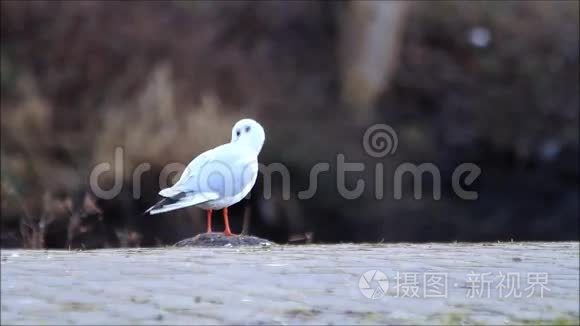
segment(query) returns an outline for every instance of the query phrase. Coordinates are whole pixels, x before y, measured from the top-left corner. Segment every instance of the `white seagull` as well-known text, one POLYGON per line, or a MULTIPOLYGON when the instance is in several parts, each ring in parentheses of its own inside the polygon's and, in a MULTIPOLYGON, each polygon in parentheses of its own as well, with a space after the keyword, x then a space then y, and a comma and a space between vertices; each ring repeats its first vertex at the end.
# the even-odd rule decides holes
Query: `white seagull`
POLYGON ((152 215, 186 207, 194 206, 207 210, 207 233, 212 232, 211 225, 212 210, 223 209, 223 214, 225 226, 224 234, 228 236, 232 235, 229 225, 227 208, 243 199, 249 193, 256 181, 258 170, 258 156, 265 140, 265 131, 259 123, 251 119, 242 119, 233 126, 231 136, 231 141, 207 151, 194 158, 187 166, 178 180, 173 186, 161 190, 159 194, 164 198, 145 212, 152 215))

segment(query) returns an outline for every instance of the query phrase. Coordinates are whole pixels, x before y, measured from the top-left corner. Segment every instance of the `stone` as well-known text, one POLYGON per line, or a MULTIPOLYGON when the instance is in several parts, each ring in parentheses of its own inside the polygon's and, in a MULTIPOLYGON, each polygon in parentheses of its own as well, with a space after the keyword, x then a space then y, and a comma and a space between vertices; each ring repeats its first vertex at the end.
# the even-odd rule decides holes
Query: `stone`
POLYGON ((185 239, 178 242, 173 246, 180 247, 228 247, 251 246, 270 246, 274 244, 273 242, 258 237, 247 235, 236 235, 226 236, 222 233, 214 232, 206 233, 199 234, 194 237, 185 239))

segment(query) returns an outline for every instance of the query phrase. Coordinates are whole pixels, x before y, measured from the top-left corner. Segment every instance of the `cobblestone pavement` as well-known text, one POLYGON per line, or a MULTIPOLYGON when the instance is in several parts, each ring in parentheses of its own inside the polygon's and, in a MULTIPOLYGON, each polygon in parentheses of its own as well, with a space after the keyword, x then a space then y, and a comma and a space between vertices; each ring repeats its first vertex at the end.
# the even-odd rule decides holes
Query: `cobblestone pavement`
POLYGON ((173 248, 78 251, 41 251, 1 250, 1 325, 16 324, 309 324, 418 324, 472 324, 568 323, 577 325, 579 316, 579 243, 414 244, 277 246, 258 248, 173 248))

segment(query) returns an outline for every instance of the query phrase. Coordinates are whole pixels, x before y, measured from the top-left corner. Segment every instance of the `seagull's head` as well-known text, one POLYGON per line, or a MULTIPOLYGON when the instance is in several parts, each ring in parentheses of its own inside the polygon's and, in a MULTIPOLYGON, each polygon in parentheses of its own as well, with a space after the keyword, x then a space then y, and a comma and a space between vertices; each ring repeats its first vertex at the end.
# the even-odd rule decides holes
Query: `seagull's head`
POLYGON ((253 149, 258 153, 260 152, 262 147, 265 140, 265 134, 264 130, 260 124, 254 120, 250 119, 242 119, 236 123, 232 129, 232 135, 231 142, 242 142, 247 145, 253 149))

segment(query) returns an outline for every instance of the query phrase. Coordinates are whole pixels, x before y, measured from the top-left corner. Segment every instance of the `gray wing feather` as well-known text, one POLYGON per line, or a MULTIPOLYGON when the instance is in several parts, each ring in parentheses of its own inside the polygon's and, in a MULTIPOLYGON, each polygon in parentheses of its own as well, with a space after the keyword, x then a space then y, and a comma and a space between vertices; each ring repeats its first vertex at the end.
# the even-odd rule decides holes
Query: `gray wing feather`
POLYGON ((170 188, 162 190, 166 195, 175 195, 183 192, 187 193, 192 192, 215 192, 223 196, 240 191, 243 185, 243 175, 250 164, 257 161, 256 157, 250 155, 236 144, 228 143, 203 153, 197 157, 186 167, 179 180, 170 188))

